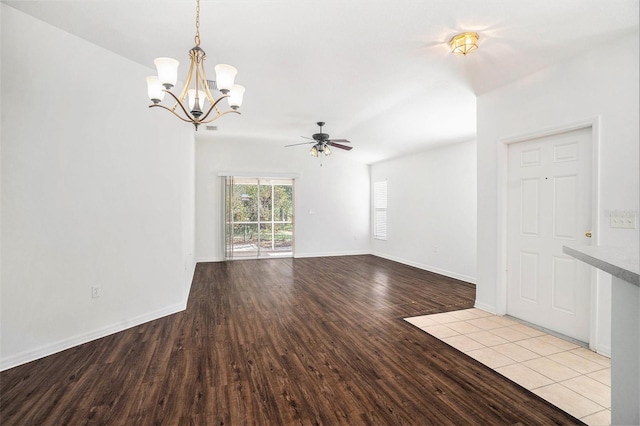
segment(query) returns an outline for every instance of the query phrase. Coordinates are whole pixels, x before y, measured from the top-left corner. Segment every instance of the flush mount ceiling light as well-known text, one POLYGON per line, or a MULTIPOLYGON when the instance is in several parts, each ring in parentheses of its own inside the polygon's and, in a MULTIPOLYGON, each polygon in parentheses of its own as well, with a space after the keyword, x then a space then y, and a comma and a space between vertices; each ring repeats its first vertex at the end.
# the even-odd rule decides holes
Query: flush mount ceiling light
POLYGON ((229 65, 221 64, 215 66, 216 81, 207 80, 204 67, 205 53, 200 47, 199 19, 200 9, 200 1, 196 0, 195 45, 189 52, 190 60, 190 66, 187 78, 182 92, 177 97, 171 90, 177 82, 177 73, 179 62, 171 58, 156 58, 154 61, 159 75, 147 77, 147 85, 149 98, 154 103, 148 107, 160 107, 169 111, 181 120, 194 124, 196 131, 201 123, 209 123, 228 113, 234 113, 241 114, 238 110, 242 103, 245 87, 233 83, 238 70, 229 65), (176 102, 171 108, 160 104, 167 92, 176 102), (230 110, 221 111, 219 103, 227 97, 230 110), (214 97, 212 91, 217 94, 216 90, 222 94, 214 97), (209 107, 205 108, 208 102, 209 107))
POLYGON ((471 32, 465 32, 455 36, 451 39, 449 43, 452 49, 452 53, 460 55, 466 55, 476 50, 477 50, 479 37, 477 33, 471 32))

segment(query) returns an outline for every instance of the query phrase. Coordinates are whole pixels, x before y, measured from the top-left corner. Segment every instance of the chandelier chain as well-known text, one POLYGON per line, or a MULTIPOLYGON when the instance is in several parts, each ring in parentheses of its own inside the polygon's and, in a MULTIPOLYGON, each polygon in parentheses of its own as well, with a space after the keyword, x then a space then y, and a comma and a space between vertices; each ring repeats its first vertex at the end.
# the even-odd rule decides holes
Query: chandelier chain
POLYGON ((195 41, 195 45, 198 46, 200 45, 200 32, 199 34, 200 21, 199 16, 200 18, 200 1, 196 0, 196 32, 194 40, 195 41))

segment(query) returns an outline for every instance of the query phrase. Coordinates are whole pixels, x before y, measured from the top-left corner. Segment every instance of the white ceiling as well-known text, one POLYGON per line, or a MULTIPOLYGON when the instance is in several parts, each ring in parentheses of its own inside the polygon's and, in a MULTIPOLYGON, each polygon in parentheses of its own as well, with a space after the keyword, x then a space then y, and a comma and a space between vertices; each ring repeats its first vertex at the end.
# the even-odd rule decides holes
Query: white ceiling
MULTIPOLYGON (((336 138, 351 139, 354 150, 336 153, 367 163, 423 150, 432 146, 475 138, 475 97, 625 33, 638 31, 639 0, 261 0, 201 0, 201 46, 207 53, 207 68, 212 75, 215 63, 230 63, 238 68, 237 82, 247 88, 241 116, 228 116, 217 121, 218 132, 197 131, 200 138, 234 137, 260 139, 274 147, 303 141, 300 136, 317 132, 316 121, 326 121, 325 132, 336 138), (455 33, 474 30, 480 34, 479 51, 464 58, 450 54, 447 42, 455 33)), ((155 56, 169 56, 181 60, 180 76, 184 76, 195 31, 195 0, 97 0, 29 1, 1 0, 7 4, 98 45, 150 68, 151 75, 155 56)), ((291 147, 300 150, 300 155, 307 155, 308 146, 291 147)), ((141 80, 141 97, 146 99, 146 84, 141 80)))

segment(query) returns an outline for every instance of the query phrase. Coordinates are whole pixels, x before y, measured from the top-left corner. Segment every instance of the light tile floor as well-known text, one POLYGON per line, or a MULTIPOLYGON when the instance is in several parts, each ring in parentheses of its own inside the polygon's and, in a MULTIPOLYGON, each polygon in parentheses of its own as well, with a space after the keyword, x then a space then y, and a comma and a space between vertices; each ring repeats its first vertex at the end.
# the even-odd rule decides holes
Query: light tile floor
POLYGON ((505 317, 496 316, 475 308, 464 310, 406 318, 408 322, 479 361, 589 425, 610 425, 610 359, 573 343, 548 334, 505 317))

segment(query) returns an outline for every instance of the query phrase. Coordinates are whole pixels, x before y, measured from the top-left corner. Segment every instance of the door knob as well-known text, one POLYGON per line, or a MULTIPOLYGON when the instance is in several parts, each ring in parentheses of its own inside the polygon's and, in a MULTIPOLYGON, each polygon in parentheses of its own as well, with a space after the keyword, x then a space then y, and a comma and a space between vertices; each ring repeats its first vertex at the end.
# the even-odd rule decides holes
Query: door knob
POLYGON ((591 238, 592 237, 592 233, 591 231, 587 231, 585 234, 585 235, 587 238, 591 238))

